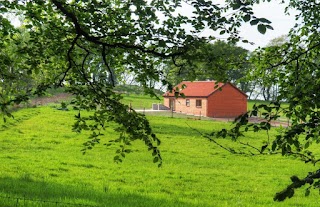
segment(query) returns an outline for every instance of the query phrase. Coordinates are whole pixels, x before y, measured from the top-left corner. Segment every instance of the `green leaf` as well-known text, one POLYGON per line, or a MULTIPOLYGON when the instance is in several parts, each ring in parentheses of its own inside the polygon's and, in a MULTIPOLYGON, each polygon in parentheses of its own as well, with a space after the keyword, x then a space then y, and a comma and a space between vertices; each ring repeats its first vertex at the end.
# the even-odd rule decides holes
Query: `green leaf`
POLYGON ((263 18, 259 18, 259 21, 263 23, 271 24, 272 22, 267 19, 263 18))
POLYGON ((251 17, 251 16, 247 14, 247 16, 246 14, 243 18, 243 20, 246 22, 250 21, 251 17))
POLYGON ((277 146, 277 143, 275 142, 273 142, 272 147, 272 151, 275 151, 277 146))
POLYGON ((265 25, 267 29, 274 30, 274 28, 270 25, 265 25))
POLYGON ((304 146, 305 149, 307 149, 310 145, 309 141, 308 143, 307 141, 304 146))
POLYGON ((306 189, 305 194, 306 197, 310 195, 310 187, 306 189))
POLYGON ((262 24, 259 24, 257 28, 258 28, 258 30, 261 34, 265 34, 266 32, 266 26, 262 24))
POLYGON ((240 8, 242 4, 241 1, 237 0, 239 1, 234 1, 236 2, 232 5, 232 9, 235 10, 240 8))
POLYGON ((257 116, 258 112, 257 110, 254 110, 251 112, 252 116, 257 116))
POLYGON ((29 24, 25 25, 26 28, 31 29, 33 26, 29 24))
POLYGON ((250 23, 252 26, 255 25, 257 25, 259 23, 259 19, 253 19, 255 20, 251 20, 250 23))
POLYGON ((152 154, 152 156, 156 156, 157 155, 157 151, 155 149, 152 154))
POLYGON ((158 157, 154 157, 153 162, 154 163, 158 162, 159 160, 159 158, 158 157))
POLYGON ((268 146, 268 144, 267 144, 263 146, 262 145, 260 152, 261 153, 263 153, 268 146))
POLYGON ((119 161, 120 157, 118 155, 114 157, 114 161, 117 162, 119 161))

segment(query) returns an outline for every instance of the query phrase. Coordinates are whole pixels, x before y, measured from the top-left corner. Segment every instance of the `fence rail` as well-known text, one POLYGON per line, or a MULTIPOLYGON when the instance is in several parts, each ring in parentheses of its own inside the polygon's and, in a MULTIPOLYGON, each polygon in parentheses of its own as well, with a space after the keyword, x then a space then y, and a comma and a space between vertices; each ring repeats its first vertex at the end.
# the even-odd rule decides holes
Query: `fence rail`
POLYGON ((18 207, 39 206, 48 207, 46 206, 59 207, 66 206, 87 207, 99 207, 96 205, 82 204, 72 203, 68 202, 54 201, 35 199, 24 197, 1 196, 0 196, 0 206, 3 207, 18 207))

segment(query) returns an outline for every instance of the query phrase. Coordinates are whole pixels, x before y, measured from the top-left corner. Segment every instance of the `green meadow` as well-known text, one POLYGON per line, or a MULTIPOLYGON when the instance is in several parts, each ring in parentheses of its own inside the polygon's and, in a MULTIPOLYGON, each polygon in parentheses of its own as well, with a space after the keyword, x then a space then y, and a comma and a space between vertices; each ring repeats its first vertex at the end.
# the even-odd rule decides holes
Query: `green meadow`
MULTIPOLYGON (((1 166, 0 173, 0 206, 72 206, 76 204, 95 206, 130 207, 149 207, 157 206, 166 207, 171 206, 175 207, 268 206, 319 206, 319 192, 314 190, 308 198, 304 196, 304 188, 297 191, 293 198, 280 203, 273 201, 273 195, 290 183, 290 176, 295 175, 302 177, 310 171, 317 170, 316 166, 304 163, 291 157, 283 157, 279 155, 261 155, 255 156, 235 155, 228 152, 204 138, 199 134, 230 127, 230 123, 207 120, 199 120, 176 117, 155 116, 146 114, 155 132, 162 141, 160 148, 163 158, 163 166, 159 168, 153 163, 151 154, 141 141, 134 143, 132 147, 133 152, 127 155, 122 163, 117 164, 113 160, 117 146, 104 146, 108 141, 117 137, 117 133, 112 130, 113 123, 107 129, 101 143, 83 155, 81 149, 89 134, 84 133, 78 134, 72 131, 73 117, 77 112, 72 110, 66 111, 57 110, 57 106, 49 105, 40 107, 22 109, 14 113, 14 118, 0 124, 0 146, 1 150, 0 159, 1 166)), ((265 133, 257 134, 249 133, 240 141, 249 142, 258 147, 267 139, 265 133)), ((216 139, 220 144, 242 150, 247 150, 237 143, 227 139, 216 139)), ((271 132, 271 136, 275 134, 276 128, 271 132)))
POLYGON ((125 94, 124 93, 122 102, 125 104, 130 105, 131 103, 131 107, 134 109, 150 109, 152 108, 152 104, 163 104, 163 98, 162 96, 154 97, 151 98, 149 95, 131 94, 125 94))

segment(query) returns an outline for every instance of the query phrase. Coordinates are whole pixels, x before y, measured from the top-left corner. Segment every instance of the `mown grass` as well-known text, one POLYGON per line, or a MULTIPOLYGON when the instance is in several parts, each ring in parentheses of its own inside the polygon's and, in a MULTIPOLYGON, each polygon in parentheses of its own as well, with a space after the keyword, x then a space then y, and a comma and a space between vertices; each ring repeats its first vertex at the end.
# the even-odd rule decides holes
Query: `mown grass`
MULTIPOLYGON (((118 146, 107 147, 102 144, 117 136, 110 126, 107 130, 101 144, 96 147, 85 155, 81 153, 82 143, 86 141, 88 134, 77 134, 71 131, 75 111, 60 111, 52 107, 23 109, 14 113, 15 119, 2 124, 0 131, 1 164, 0 175, 0 205, 5 206, 16 206, 16 200, 1 198, 6 196, 15 197, 22 197, 41 200, 101 206, 126 207, 145 206, 179 206, 184 207, 245 206, 318 206, 319 194, 314 190, 309 198, 305 198, 303 189, 296 192, 296 196, 282 203, 275 203, 272 199, 275 193, 281 190, 290 182, 290 175, 305 176, 307 172, 317 168, 294 159, 277 155, 263 156, 244 156, 231 154, 200 136, 198 131, 208 132, 226 127, 231 127, 229 123, 200 120, 154 116, 148 117, 155 132, 162 141, 160 148, 163 156, 163 167, 159 168, 152 161, 152 157, 145 147, 143 143, 137 142, 132 146, 133 152, 126 157, 123 163, 117 164, 113 162, 113 157, 118 146)), ((249 134, 241 140, 259 146, 267 137, 263 134, 249 134)), ((24 206, 57 206, 56 203, 33 202, 26 200, 24 206)), ((229 140, 219 139, 220 143, 228 147, 234 147, 245 150, 237 144, 229 140)))
POLYGON ((129 105, 134 109, 150 109, 152 108, 152 104, 159 104, 157 103, 163 104, 163 98, 162 96, 154 97, 150 97, 150 95, 131 94, 123 94, 122 104, 123 103, 129 105))

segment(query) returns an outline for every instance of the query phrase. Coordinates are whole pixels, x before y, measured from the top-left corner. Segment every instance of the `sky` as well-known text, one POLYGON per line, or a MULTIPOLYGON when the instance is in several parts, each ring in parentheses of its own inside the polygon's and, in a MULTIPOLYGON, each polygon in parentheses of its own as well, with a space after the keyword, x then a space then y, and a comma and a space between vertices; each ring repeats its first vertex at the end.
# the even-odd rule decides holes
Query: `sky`
POLYGON ((248 24, 242 26, 240 35, 255 43, 255 45, 245 44, 240 44, 238 45, 252 51, 259 46, 263 47, 267 45, 271 40, 280 36, 288 34, 289 30, 294 26, 295 22, 295 18, 294 16, 296 12, 291 10, 290 12, 290 16, 284 14, 285 6, 274 1, 270 3, 263 3, 259 5, 254 6, 255 14, 259 17, 264 17, 272 22, 271 26, 275 29, 273 30, 267 30, 266 34, 259 33, 256 26, 252 26, 248 24))

